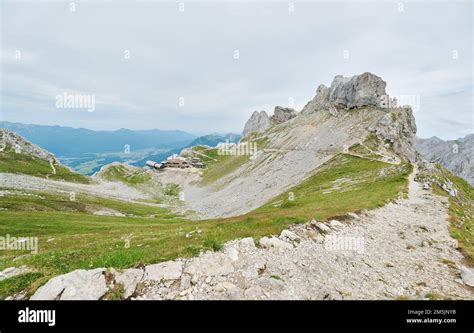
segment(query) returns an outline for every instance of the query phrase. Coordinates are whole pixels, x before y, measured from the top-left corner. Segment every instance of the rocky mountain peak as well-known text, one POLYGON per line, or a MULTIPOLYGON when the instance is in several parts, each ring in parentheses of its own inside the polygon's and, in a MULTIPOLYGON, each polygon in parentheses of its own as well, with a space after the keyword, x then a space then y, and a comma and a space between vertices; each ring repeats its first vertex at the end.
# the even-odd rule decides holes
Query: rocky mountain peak
POLYGON ((383 79, 366 71, 365 73, 348 78, 340 75, 336 76, 331 84, 329 95, 329 100, 337 106, 347 108, 351 108, 365 106, 380 106, 382 97, 386 95, 386 82, 382 80, 383 79))
MULTIPOLYGON (((352 130, 373 133, 384 142, 392 147, 395 152, 405 159, 413 162, 418 159, 419 155, 414 147, 414 142, 416 134, 416 124, 411 107, 397 107, 393 104, 387 105, 386 82, 378 76, 367 72, 350 77, 336 75, 329 88, 323 84, 318 86, 315 96, 299 113, 291 108, 275 107, 274 115, 270 117, 263 111, 254 113, 245 125, 244 135, 253 132, 263 132, 268 130, 278 132, 279 125, 291 119, 296 118, 289 127, 297 129, 305 128, 309 121, 320 124, 326 121, 326 116, 330 115, 334 122, 333 127, 340 130, 330 130, 332 135, 337 135, 342 138, 346 136, 342 129, 348 127, 352 130), (352 109, 360 109, 356 112, 349 111, 352 109)), ((289 130, 287 125, 285 131, 289 130)), ((359 134, 360 138, 364 134, 359 134)))
POLYGON ((246 123, 244 127, 243 136, 255 132, 263 132, 269 128, 276 125, 283 123, 297 116, 297 111, 291 108, 286 107, 276 106, 273 114, 270 118, 265 111, 255 111, 246 123))
POLYGON ((411 107, 404 107, 402 108, 391 109, 378 120, 374 127, 369 127, 369 131, 373 132, 380 138, 391 143, 394 151, 411 162, 415 162, 419 159, 419 155, 414 146, 417 128, 411 107))
POLYGON ((274 110, 274 113, 270 118, 272 124, 275 125, 285 122, 297 116, 297 111, 291 108, 276 106, 274 110))
MULTIPOLYGON (((318 86, 315 97, 302 109, 301 114, 310 114, 318 111, 327 110, 334 116, 338 115, 338 110, 357 108, 368 106, 379 108, 388 109, 385 103, 388 97, 386 93, 386 82, 380 77, 368 72, 350 77, 345 77, 341 75, 335 76, 329 88, 323 84, 318 86)), ((298 113, 294 109, 277 106, 274 111, 274 115, 269 118, 267 114, 263 111, 259 112, 255 111, 245 125, 243 135, 253 132, 263 132, 272 126, 280 124, 296 117, 298 113)))
POLYGON ((244 128, 243 133, 244 136, 251 133, 256 132, 263 132, 271 126, 271 121, 268 115, 265 111, 254 111, 252 115, 248 121, 246 123, 244 128))
POLYGON ((315 97, 301 110, 302 114, 309 114, 320 110, 349 109, 366 106, 383 107, 384 97, 387 97, 386 90, 386 82, 378 76, 368 72, 362 74, 349 77, 339 75, 335 76, 329 88, 322 83, 317 89, 315 97))
POLYGON ((314 101, 322 103, 329 102, 330 90, 328 87, 323 84, 322 84, 320 85, 319 85, 316 91, 316 95, 314 99, 314 101))

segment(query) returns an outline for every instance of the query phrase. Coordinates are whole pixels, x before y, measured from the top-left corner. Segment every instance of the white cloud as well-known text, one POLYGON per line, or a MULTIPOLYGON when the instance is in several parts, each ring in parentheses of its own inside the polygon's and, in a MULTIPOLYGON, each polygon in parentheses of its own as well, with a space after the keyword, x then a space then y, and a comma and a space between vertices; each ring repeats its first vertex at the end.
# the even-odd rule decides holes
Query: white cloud
POLYGON ((271 113, 275 105, 287 105, 290 96, 298 109, 313 97, 318 84, 330 84, 333 77, 339 73, 347 76, 369 71, 382 77, 388 82, 388 90, 396 94, 420 94, 422 108, 416 116, 420 135, 450 138, 472 131, 472 124, 465 124, 472 116, 472 5, 468 2, 407 2, 403 12, 398 12, 398 2, 295 2, 295 12, 288 12, 288 2, 186 2, 185 12, 179 12, 177 3, 168 2, 104 2, 76 2, 76 12, 69 12, 69 2, 10 2, 1 4, 2 29, 2 112, 5 120, 33 123, 45 123, 108 129, 124 127, 178 129, 200 132, 241 131, 247 117, 256 109, 271 113), (93 114, 76 112, 60 113, 50 106, 59 90, 96 95, 98 106, 93 114), (17 49, 22 50, 23 62, 19 65, 12 56, 17 49), (453 50, 458 50, 459 59, 452 59, 453 50), (184 97, 185 105, 178 107, 179 97, 184 97), (456 112, 456 121, 444 121, 456 112), (237 48, 240 55, 239 60, 232 57, 237 48), (349 52, 349 60, 342 57, 346 48, 349 52), (125 50, 130 50, 130 59, 124 59, 125 50))

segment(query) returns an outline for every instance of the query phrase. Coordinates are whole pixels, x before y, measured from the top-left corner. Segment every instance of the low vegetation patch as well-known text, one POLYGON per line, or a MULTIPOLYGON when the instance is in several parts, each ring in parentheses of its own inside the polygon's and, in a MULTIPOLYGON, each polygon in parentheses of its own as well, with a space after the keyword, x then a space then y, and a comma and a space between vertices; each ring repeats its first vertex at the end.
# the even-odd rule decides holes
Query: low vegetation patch
POLYGON ((17 276, 5 279, 0 281, 0 299, 4 299, 10 296, 15 295, 21 292, 24 292, 25 296, 31 296, 31 288, 35 281, 39 280, 43 275, 42 273, 34 272, 30 272, 17 276))
POLYGON ((209 148, 202 146, 197 146, 192 149, 199 153, 198 155, 206 166, 202 177, 201 184, 206 185, 211 184, 236 170, 250 159, 250 154, 244 152, 256 152, 264 149, 268 143, 268 136, 259 136, 258 133, 253 133, 241 141, 237 154, 232 153, 224 154, 216 148, 209 148))
MULTIPOLYGON (((64 213, 85 213, 92 214, 96 211, 106 209, 116 211, 126 215, 147 217, 151 215, 169 218, 173 218, 177 216, 166 209, 152 205, 143 204, 89 195, 81 193, 76 193, 72 198, 70 193, 55 193, 36 191, 25 192, 16 190, 2 189, 9 194, 0 196, 0 207, 7 211, 38 212, 50 212, 54 211, 64 213)), ((2 217, 0 213, 0 222, 2 217)))
POLYGON ((7 173, 24 174, 44 178, 81 183, 90 183, 90 179, 86 176, 74 172, 66 167, 59 164, 54 164, 56 174, 48 161, 25 154, 15 152, 7 149, 3 152, 0 152, 0 173, 7 173))
POLYGON ((112 181, 119 181, 129 185, 133 185, 142 184, 150 180, 151 179, 151 175, 141 168, 132 167, 124 165, 111 165, 100 175, 105 179, 112 181))
POLYGON ((102 298, 102 300, 121 300, 125 299, 124 295, 125 291, 124 285, 121 283, 117 283, 119 284, 116 284, 106 292, 106 293, 102 298))
POLYGON ((378 138, 375 134, 371 133, 364 141, 363 143, 357 143, 349 147, 348 151, 353 154, 366 158, 370 159, 381 160, 383 157, 380 152, 381 146, 382 148, 383 143, 380 138, 378 138))
POLYGON ((181 189, 179 185, 174 183, 168 183, 164 188, 164 194, 170 196, 174 197, 178 197, 181 189))
POLYGON ((254 212, 260 214, 272 214, 277 211, 279 216, 302 216, 308 219, 322 219, 343 214, 347 212, 371 208, 384 205, 388 201, 394 199, 401 193, 406 192, 407 178, 411 171, 411 166, 407 164, 395 165, 389 165, 382 162, 370 160, 349 155, 341 154, 324 164, 320 169, 316 170, 315 174, 297 186, 280 195, 254 212), (383 168, 383 174, 380 173, 383 168))
POLYGON ((249 155, 227 155, 221 154, 217 148, 207 148, 200 146, 198 146, 193 149, 199 152, 198 158, 199 156, 205 165, 202 177, 201 184, 206 185, 212 184, 214 182, 235 170, 249 160, 249 155))

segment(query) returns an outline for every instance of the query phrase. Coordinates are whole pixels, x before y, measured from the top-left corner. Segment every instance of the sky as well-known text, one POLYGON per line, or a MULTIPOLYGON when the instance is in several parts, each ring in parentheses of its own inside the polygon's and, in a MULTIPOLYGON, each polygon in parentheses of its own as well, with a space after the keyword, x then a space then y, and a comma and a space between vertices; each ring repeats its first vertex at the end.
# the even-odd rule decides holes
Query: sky
POLYGON ((71 1, 1 1, 1 59, 0 120, 35 124, 56 125, 111 130, 120 128, 139 129, 179 129, 195 134, 241 132, 246 121, 254 110, 265 110, 271 115, 275 106, 292 106, 299 111, 313 97, 319 84, 329 85, 335 75, 351 76, 369 71, 386 80, 388 94, 420 102, 414 113, 420 137, 437 136, 444 139, 454 139, 474 132, 473 107, 473 1, 420 1, 400 3, 396 1, 295 1, 291 3, 280 1, 186 1, 182 4, 168 1, 78 1, 71 8, 71 1), (57 100, 63 95, 95 97, 95 109, 58 107, 57 100))

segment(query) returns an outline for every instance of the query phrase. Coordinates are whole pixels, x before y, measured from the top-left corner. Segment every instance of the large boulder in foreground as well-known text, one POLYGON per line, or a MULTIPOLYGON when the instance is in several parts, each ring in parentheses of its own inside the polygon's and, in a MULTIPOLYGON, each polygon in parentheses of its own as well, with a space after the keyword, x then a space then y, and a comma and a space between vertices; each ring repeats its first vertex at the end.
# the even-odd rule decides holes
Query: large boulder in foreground
POLYGON ((38 289, 30 299, 33 300, 99 300, 107 291, 105 276, 106 268, 98 268, 91 270, 85 270, 81 269, 73 271, 69 273, 52 278, 44 285, 38 289))

